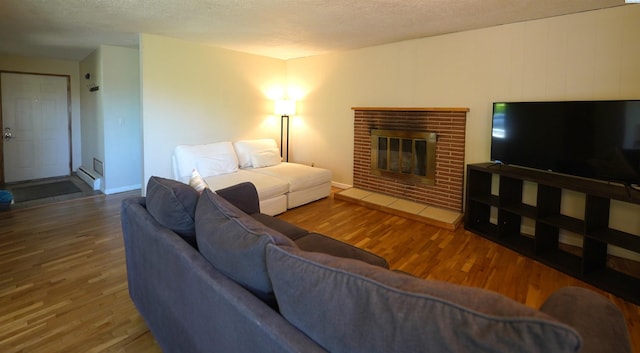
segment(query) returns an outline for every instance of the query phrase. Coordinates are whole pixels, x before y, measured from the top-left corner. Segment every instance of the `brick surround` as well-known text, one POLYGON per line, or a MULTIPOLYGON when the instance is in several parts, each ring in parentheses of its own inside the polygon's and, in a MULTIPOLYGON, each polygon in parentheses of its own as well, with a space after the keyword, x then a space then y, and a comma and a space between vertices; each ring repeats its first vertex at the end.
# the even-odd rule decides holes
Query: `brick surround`
POLYGON ((354 168, 353 173, 354 187, 361 189, 382 193, 434 206, 461 212, 462 210, 464 169, 466 118, 467 108, 354 108, 354 168), (387 177, 372 174, 370 170, 371 166, 371 129, 422 131, 437 132, 436 151, 436 168, 435 185, 427 185, 414 181, 387 177))

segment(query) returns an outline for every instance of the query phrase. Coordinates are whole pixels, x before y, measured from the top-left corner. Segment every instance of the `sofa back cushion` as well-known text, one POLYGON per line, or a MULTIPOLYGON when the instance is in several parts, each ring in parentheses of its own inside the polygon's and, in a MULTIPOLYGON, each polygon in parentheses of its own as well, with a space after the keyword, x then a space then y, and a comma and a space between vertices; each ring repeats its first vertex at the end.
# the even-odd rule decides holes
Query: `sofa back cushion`
POLYGON ((200 197, 196 211, 196 237, 199 250, 208 261, 221 272, 250 291, 269 304, 274 304, 272 286, 266 268, 265 249, 268 244, 275 244, 296 246, 289 238, 263 225, 246 214, 218 195, 206 189, 200 197))
POLYGON ((260 168, 272 166, 280 164, 282 160, 279 149, 275 148, 269 148, 269 149, 258 151, 251 155, 251 167, 256 168, 260 168))
POLYGON ((231 173, 238 171, 238 160, 231 142, 221 142, 208 144, 194 145, 179 145, 175 147, 173 156, 174 170, 174 179, 184 182, 188 182, 194 169, 197 169, 200 174, 205 178, 209 176, 231 173))
POLYGON ((355 260, 334 257, 324 254, 307 252, 293 248, 269 246, 267 250, 267 266, 281 314, 290 322, 327 350, 333 352, 552 352, 579 352, 582 340, 575 330, 540 312, 495 293, 476 288, 458 286, 444 282, 424 280, 400 273, 390 271, 355 260))
POLYGON ((241 168, 248 168, 253 167, 258 168, 277 164, 281 161, 277 144, 274 139, 256 139, 252 140, 240 140, 233 143, 238 159, 241 168))
POLYGON ((196 207, 200 193, 190 186, 180 182, 155 176, 153 176, 148 180, 146 195, 146 207, 149 213, 163 226, 171 230, 179 235, 192 245, 196 247, 195 232, 195 223, 194 223, 196 207))

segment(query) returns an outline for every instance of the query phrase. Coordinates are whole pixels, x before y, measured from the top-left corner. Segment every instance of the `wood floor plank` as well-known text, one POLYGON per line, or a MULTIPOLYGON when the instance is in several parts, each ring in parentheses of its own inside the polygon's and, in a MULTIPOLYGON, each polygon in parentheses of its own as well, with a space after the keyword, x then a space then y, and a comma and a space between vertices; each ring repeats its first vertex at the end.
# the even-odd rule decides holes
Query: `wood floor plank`
MULTIPOLYGON (((139 193, 133 192, 73 201, 30 209, 0 212, 0 352, 117 352, 148 353, 161 351, 132 303, 128 294, 121 227, 119 217, 120 202, 125 198, 139 193)), ((551 293, 562 286, 575 285, 590 288, 610 298, 624 313, 636 353, 640 353, 640 308, 634 305, 462 229, 452 232, 332 198, 328 198, 284 213, 279 218, 363 248, 385 257, 394 269, 400 269, 426 279, 442 280, 496 291, 532 307, 539 307, 551 293)))
POLYGON ((0 213, 0 352, 161 352, 129 298, 126 277, 122 236, 119 215, 120 204, 124 198, 140 194, 133 192, 85 199, 29 209, 14 210, 0 213))

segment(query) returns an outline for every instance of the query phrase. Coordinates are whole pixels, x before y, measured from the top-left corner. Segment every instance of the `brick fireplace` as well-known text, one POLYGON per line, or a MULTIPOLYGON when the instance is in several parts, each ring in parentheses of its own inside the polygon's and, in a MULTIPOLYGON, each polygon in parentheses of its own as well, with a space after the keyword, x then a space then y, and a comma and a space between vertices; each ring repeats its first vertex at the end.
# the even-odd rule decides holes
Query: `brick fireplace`
POLYGON ((353 175, 355 188, 381 193, 458 212, 462 212, 466 116, 469 108, 383 108, 355 107, 354 112, 354 166, 353 175), (371 160, 372 150, 371 130, 393 130, 415 132, 432 132, 436 134, 435 155, 435 184, 429 185, 410 178, 397 177, 373 172, 371 160))

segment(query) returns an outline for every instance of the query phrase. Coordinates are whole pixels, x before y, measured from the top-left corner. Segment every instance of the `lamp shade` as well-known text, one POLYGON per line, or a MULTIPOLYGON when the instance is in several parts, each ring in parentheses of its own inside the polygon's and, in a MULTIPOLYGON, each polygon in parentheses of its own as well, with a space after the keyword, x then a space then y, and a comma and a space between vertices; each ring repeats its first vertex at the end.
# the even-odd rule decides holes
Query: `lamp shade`
POLYGON ((274 110, 276 115, 294 115, 296 110, 296 102, 293 100, 286 100, 282 99, 284 100, 276 100, 274 110))

